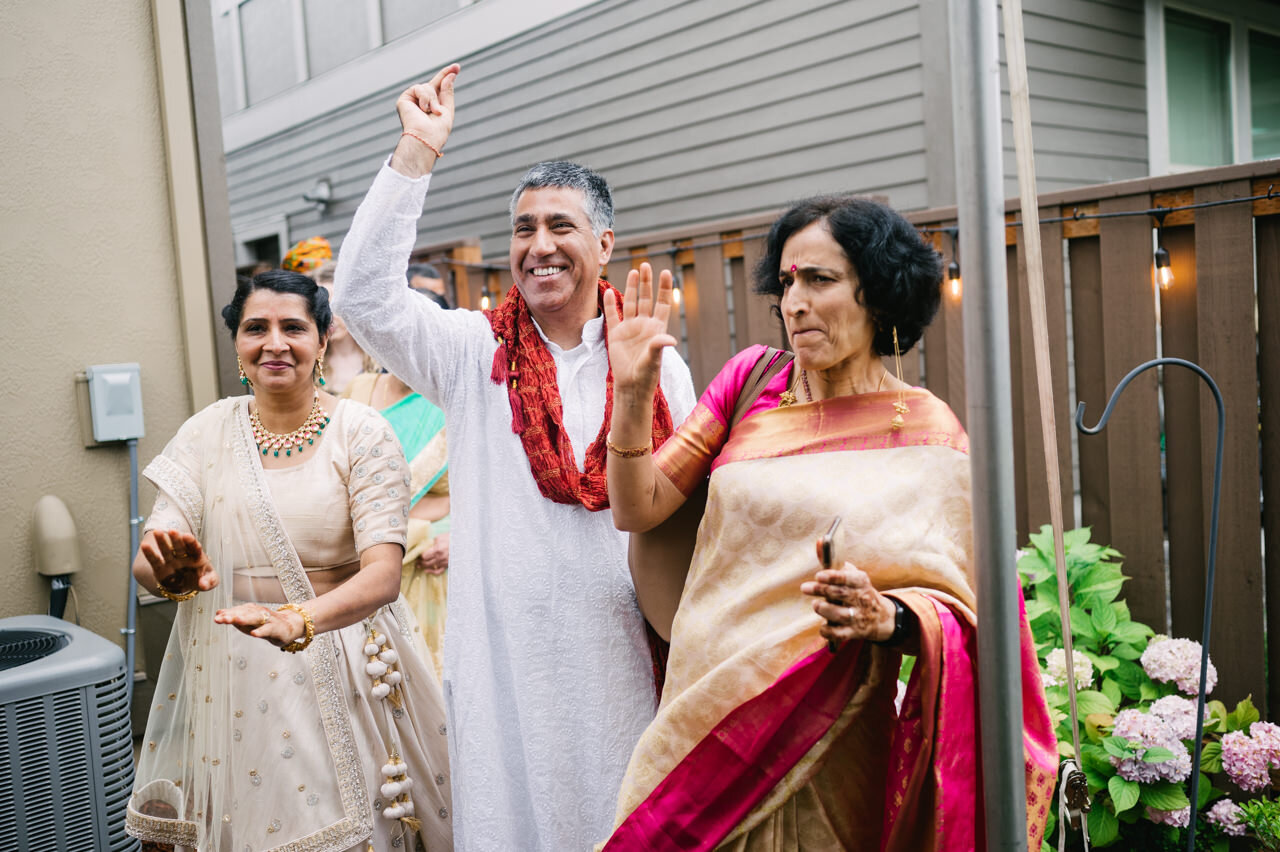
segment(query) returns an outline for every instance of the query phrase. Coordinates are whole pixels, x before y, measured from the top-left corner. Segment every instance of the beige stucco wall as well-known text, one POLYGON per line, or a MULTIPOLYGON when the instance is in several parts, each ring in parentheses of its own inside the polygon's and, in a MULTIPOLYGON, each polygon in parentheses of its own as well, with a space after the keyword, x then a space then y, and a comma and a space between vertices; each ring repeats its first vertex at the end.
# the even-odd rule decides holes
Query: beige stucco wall
MULTIPOLYGON (((48 604, 48 580, 35 574, 31 530, 31 506, 44 493, 63 498, 79 528, 84 568, 75 578, 83 626, 122 645, 129 561, 128 454, 123 444, 94 450, 83 448, 75 400, 74 375, 92 363, 140 362, 146 435, 138 444, 141 465, 155 455, 192 409, 191 382, 182 322, 158 55, 151 0, 42 0, 0 3, 0 217, 0 346, 5 367, 0 397, 0 616, 45 612, 48 604)), ((143 483, 142 511, 149 511, 153 490, 143 483)))

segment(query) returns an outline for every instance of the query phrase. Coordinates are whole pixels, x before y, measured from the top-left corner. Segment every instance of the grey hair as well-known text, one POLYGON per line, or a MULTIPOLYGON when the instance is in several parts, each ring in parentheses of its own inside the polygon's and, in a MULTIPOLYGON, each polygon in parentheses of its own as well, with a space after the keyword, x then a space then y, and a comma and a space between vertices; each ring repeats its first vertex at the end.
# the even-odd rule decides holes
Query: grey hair
POLYGON ((614 228, 613 200, 608 184, 602 176, 588 168, 568 161, 548 161, 536 164, 527 171, 513 192, 509 206, 511 222, 514 227, 516 207, 521 196, 527 189, 550 188, 571 188, 581 191, 585 200, 585 211, 596 237, 614 228))

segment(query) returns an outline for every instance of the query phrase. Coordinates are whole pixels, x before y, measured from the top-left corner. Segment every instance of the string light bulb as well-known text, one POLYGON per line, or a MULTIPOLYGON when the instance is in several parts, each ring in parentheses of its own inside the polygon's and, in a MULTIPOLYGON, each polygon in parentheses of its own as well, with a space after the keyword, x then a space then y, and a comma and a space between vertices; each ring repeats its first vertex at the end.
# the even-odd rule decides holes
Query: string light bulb
POLYGON ((480 306, 482 310, 489 310, 491 306, 491 295, 487 285, 482 291, 480 302, 480 306))
POLYGON ((1157 281, 1160 288, 1166 290, 1170 288, 1173 282, 1174 278, 1171 267, 1171 259, 1167 250, 1161 245, 1157 247, 1154 257, 1157 281))
POLYGON ((672 287, 671 296, 672 304, 676 306, 680 305, 682 301, 682 290, 679 280, 675 280, 672 287))
POLYGON ((953 297, 959 297, 961 293, 961 274, 958 262, 952 260, 947 267, 947 276, 950 283, 950 289, 953 297))

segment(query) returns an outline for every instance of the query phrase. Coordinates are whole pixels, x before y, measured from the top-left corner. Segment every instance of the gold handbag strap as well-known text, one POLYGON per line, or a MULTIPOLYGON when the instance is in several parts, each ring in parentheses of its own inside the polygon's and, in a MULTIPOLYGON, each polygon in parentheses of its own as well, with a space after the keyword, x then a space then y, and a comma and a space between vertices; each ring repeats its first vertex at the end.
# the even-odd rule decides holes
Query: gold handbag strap
POLYGON ((771 380, 794 360, 794 353, 772 347, 768 347, 756 363, 740 390, 733 414, 728 424, 730 431, 742 419, 771 380))

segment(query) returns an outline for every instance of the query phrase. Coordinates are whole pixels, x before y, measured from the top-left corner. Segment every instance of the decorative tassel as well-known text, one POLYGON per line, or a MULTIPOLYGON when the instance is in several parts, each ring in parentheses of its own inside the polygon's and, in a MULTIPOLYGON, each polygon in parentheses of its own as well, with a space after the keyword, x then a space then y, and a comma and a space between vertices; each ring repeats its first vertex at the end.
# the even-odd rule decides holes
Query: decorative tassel
POLYGON ((420 820, 412 816, 400 817, 400 822, 405 825, 408 830, 415 833, 421 830, 422 824, 420 820))

